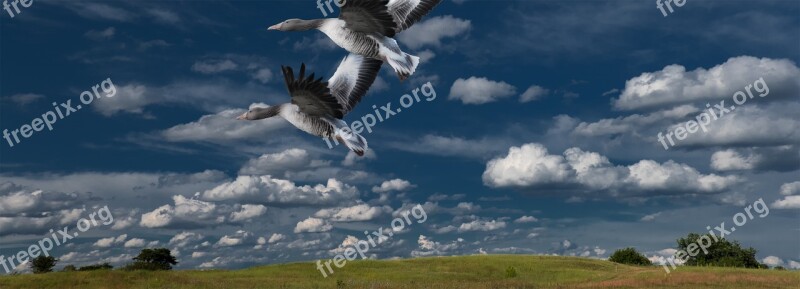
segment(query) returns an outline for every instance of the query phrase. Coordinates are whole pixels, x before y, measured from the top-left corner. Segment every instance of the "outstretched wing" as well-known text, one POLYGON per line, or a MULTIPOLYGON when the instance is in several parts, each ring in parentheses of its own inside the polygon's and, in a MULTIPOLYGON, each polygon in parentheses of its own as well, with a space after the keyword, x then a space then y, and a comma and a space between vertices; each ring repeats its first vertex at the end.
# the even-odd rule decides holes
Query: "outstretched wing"
POLYGON ((394 37, 396 29, 396 23, 394 19, 390 14, 387 6, 390 0, 347 0, 345 4, 341 8, 341 12, 339 18, 345 21, 345 27, 353 31, 370 34, 379 33, 388 37, 394 37))
POLYGON ((388 4, 388 11, 392 16, 396 24, 396 28, 395 32, 399 33, 407 29, 417 22, 431 11, 436 6, 442 1, 440 0, 390 0, 388 4))
POLYGON ((344 116, 343 109, 337 99, 331 95, 327 82, 323 82, 321 77, 315 80, 313 72, 310 76, 305 77, 305 65, 302 64, 298 78, 295 78, 292 68, 282 66, 282 70, 289 93, 292 99, 292 103, 298 106, 301 112, 310 116, 323 117, 334 117, 340 119, 344 116))
POLYGON ((383 63, 383 61, 365 57, 357 54, 348 54, 343 60, 332 77, 329 80, 329 88, 332 94, 338 101, 342 108, 345 115, 348 113, 358 104, 374 82, 383 63))

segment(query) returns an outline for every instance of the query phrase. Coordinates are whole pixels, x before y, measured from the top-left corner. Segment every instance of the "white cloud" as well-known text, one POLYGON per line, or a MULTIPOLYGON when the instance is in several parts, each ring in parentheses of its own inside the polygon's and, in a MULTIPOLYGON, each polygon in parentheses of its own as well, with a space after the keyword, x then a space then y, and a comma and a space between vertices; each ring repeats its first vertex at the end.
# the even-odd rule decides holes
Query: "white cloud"
POLYGON ((774 201, 770 207, 778 209, 800 209, 800 195, 793 195, 789 196, 786 196, 782 199, 774 201))
POLYGON ((314 186, 298 186, 293 182, 287 180, 279 179, 267 176, 240 176, 234 181, 225 183, 206 191, 202 195, 204 199, 213 201, 230 200, 246 201, 251 203, 274 204, 318 205, 339 203, 348 200, 356 199, 359 194, 355 187, 345 184, 335 179, 329 179, 326 185, 319 184, 314 186))
POLYGON ((196 242, 204 238, 204 235, 194 232, 186 231, 179 233, 174 236, 170 239, 169 244, 178 247, 176 248, 181 248, 186 246, 191 243, 196 242))
POLYGON ((763 263, 771 267, 782 266, 784 263, 782 259, 778 257, 774 256, 768 256, 762 259, 762 263, 763 263))
POLYGON ((520 100, 519 101, 523 103, 529 102, 537 100, 546 95, 549 94, 549 90, 537 85, 532 85, 520 96, 520 100))
POLYGON ((523 216, 519 218, 515 220, 514 219, 514 223, 526 223, 537 222, 538 220, 538 219, 532 216, 523 216))
POLYGON ((791 195, 795 195, 800 194, 800 181, 794 181, 796 182, 786 183, 781 185, 780 190, 780 194, 786 196, 791 195))
POLYGON ((614 107, 618 109, 627 110, 701 101, 703 102, 721 99, 730 99, 735 92, 742 90, 748 85, 761 78, 766 82, 770 90, 768 98, 789 97, 795 97, 800 91, 800 69, 789 59, 780 59, 758 58, 747 56, 741 56, 728 59, 725 63, 716 66, 710 69, 698 68, 692 71, 686 71, 685 67, 675 64, 667 66, 662 70, 650 73, 644 73, 627 81, 625 88, 619 97, 613 101, 614 107))
POLYGON ((219 247, 228 247, 240 245, 244 243, 246 239, 252 237, 252 233, 243 230, 239 230, 232 235, 226 235, 220 238, 220 239, 215 245, 219 247))
POLYGON ((138 238, 134 238, 129 240, 124 244, 125 249, 126 248, 137 248, 144 247, 146 241, 143 239, 138 238))
POLYGON ((273 233, 270 238, 269 237, 268 243, 272 244, 280 241, 285 239, 286 237, 285 235, 277 233, 273 233))
POLYGON ((661 164, 651 160, 643 160, 628 166, 616 166, 610 163, 607 158, 596 153, 583 151, 578 148, 571 148, 565 151, 563 155, 551 155, 542 144, 531 143, 518 147, 511 147, 507 155, 490 160, 483 175, 484 184, 493 187, 540 188, 545 189, 568 189, 586 192, 605 192, 613 195, 626 194, 635 195, 658 194, 690 194, 703 193, 712 194, 725 192, 741 180, 735 176, 720 176, 712 174, 702 174, 690 166, 669 161, 661 164))
POLYGON ((150 228, 155 228, 168 226, 176 222, 193 223, 200 223, 204 222, 215 223, 221 223, 224 219, 219 219, 216 213, 216 204, 193 199, 189 199, 180 195, 173 196, 174 206, 168 204, 160 207, 148 213, 143 214, 140 222, 140 226, 150 228))
POLYGON ((293 148, 278 153, 264 154, 257 158, 249 160, 240 170, 238 174, 249 175, 278 175, 288 170, 299 170, 310 166, 312 161, 310 154, 306 150, 302 149, 293 148))
POLYGON ((448 99, 453 100, 459 100, 466 104, 473 104, 478 105, 496 101, 501 98, 507 97, 516 94, 516 87, 504 82, 493 81, 483 77, 476 77, 474 76, 467 79, 458 78, 452 85, 448 99))
POLYGON ((591 123, 583 122, 579 123, 574 129, 572 133, 576 135, 592 137, 607 135, 616 135, 640 130, 644 127, 656 125, 661 125, 665 126, 672 124, 676 121, 685 119, 689 115, 697 113, 699 109, 690 105, 683 105, 667 109, 658 111, 647 114, 635 114, 622 117, 603 119, 591 123))
POLYGON ((746 157, 741 155, 733 149, 727 149, 729 150, 718 151, 713 154, 711 158, 711 167, 716 170, 720 171, 741 170, 749 170, 753 168, 754 164, 757 160, 756 157, 751 155, 746 157))
POLYGON ((659 212, 656 212, 658 213, 655 213, 643 216, 640 220, 641 221, 645 222, 649 222, 654 220, 663 213, 659 212))
POLYGON ((424 46, 430 46, 437 47, 441 46, 441 41, 445 38, 451 38, 467 32, 471 28, 471 24, 470 20, 459 19, 449 15, 432 17, 422 22, 416 24, 411 27, 397 36, 401 43, 413 49, 418 49, 424 46))
POLYGON ((232 212, 230 216, 230 220, 234 222, 238 222, 247 220, 255 218, 260 216, 266 213, 267 209, 264 205, 256 205, 246 204, 242 205, 240 211, 232 212))
POLYGON ((313 215, 316 217, 329 219, 333 221, 341 222, 368 221, 374 219, 384 214, 393 212, 391 208, 387 206, 370 206, 366 204, 360 204, 349 207, 326 209, 320 210, 313 215))
POLYGON ((298 222, 294 230, 295 233, 300 233, 307 232, 311 233, 322 232, 326 232, 332 230, 333 227, 326 221, 322 219, 310 217, 305 220, 298 222))
POLYGON ((462 247, 463 239, 460 238, 450 243, 445 244, 431 240, 430 238, 423 235, 420 235, 417 242, 419 246, 419 250, 414 250, 411 252, 411 256, 418 257, 440 255, 452 254, 462 247))
POLYGON ((115 238, 116 237, 112 237, 104 238, 100 239, 93 244, 93 246, 103 248, 107 248, 112 246, 112 245, 121 243, 125 241, 127 237, 127 234, 123 234, 115 238))
MULTIPOLYGON (((219 143, 236 142, 262 136, 267 136, 272 132, 280 129, 286 127, 286 122, 280 118, 273 118, 260 121, 246 121, 238 120, 235 118, 247 111, 244 109, 227 109, 214 114, 205 115, 196 121, 178 125, 172 127, 162 131, 161 134, 165 140, 173 142, 191 142, 202 141, 219 143)), ((262 107, 269 107, 266 105, 259 105, 262 107)))
POLYGON ((393 180, 384 181, 380 186, 376 186, 372 188, 372 192, 382 193, 394 191, 403 191, 417 187, 408 181, 401 179, 391 179, 393 180))
POLYGON ((223 78, 198 80, 193 79, 177 81, 163 86, 152 86, 136 82, 124 83, 114 83, 118 93, 112 97, 106 97, 99 101, 92 103, 92 108, 104 116, 110 116, 120 113, 140 114, 148 116, 145 112, 145 107, 153 105, 161 105, 178 104, 201 109, 208 112, 218 112, 235 107, 246 107, 255 102, 276 100, 286 93, 273 90, 256 82, 239 83, 223 78))
POLYGON ((502 221, 491 220, 491 221, 476 220, 467 223, 463 223, 459 226, 458 230, 459 232, 480 231, 490 231, 504 228, 506 227, 506 223, 502 221))

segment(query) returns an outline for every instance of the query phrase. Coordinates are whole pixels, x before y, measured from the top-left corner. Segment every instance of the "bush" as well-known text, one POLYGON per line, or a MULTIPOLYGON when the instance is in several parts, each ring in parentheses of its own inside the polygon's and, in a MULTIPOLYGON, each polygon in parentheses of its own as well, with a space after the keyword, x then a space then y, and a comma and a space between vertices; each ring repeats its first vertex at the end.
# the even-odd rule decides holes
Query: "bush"
POLYGON ((72 265, 66 265, 62 270, 62 272, 72 272, 77 271, 77 270, 76 266, 72 265))
POLYGON ((652 265, 652 262, 643 255, 631 247, 617 250, 610 256, 609 261, 623 264, 634 265, 652 265))
POLYGON ((518 276, 516 269, 512 266, 510 266, 506 269, 505 274, 507 278, 514 278, 518 276))
POLYGON ((40 274, 45 273, 52 272, 53 267, 56 265, 57 259, 51 256, 43 256, 43 255, 33 259, 31 262, 31 267, 34 274, 40 274))
POLYGON ((97 264, 80 267, 77 271, 86 271, 105 270, 109 270, 113 269, 113 266, 108 263, 104 263, 100 264, 97 264))
POLYGON ((162 265, 151 263, 150 263, 139 261, 128 264, 124 268, 123 266, 123 270, 133 271, 136 270, 155 271, 168 270, 170 269, 165 269, 162 265))
MULTIPOLYGON (((733 267, 760 268, 762 267, 755 257, 757 251, 753 248, 742 248, 740 244, 736 241, 731 242, 723 238, 715 242, 713 235, 705 235, 707 239, 712 241, 710 246, 707 249, 707 254, 701 249, 696 249, 697 255, 688 259, 685 265, 694 266, 712 266, 733 267)), ((694 243, 698 243, 698 240, 704 236, 694 233, 690 233, 687 237, 678 239, 678 249, 689 253, 688 246, 694 243)))

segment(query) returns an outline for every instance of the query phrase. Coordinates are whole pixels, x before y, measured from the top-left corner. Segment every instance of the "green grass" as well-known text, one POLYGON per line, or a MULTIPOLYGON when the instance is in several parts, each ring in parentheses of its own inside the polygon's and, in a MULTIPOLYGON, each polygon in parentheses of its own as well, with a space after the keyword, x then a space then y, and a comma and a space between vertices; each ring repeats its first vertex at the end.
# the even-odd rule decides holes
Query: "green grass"
POLYGON ((511 255, 440 257, 375 261, 371 260, 350 262, 342 268, 334 268, 335 273, 324 279, 313 263, 299 263, 265 266, 233 271, 217 270, 205 271, 137 272, 113 271, 76 272, 61 272, 38 275, 0 276, 0 289, 24 288, 92 289, 99 288, 119 289, 138 288, 249 288, 424 288, 447 289, 495 288, 733 288, 800 288, 800 272, 756 269, 744 269, 705 267, 681 267, 667 275, 661 267, 640 267, 621 265, 607 261, 570 257, 511 255), (515 277, 508 273, 511 266, 516 273, 515 277))

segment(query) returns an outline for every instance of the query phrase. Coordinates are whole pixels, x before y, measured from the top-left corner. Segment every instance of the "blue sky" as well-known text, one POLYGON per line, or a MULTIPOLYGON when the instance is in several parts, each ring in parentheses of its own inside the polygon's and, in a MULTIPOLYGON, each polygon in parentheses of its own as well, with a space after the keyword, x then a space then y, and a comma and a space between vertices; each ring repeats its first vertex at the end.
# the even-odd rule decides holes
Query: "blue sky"
POLYGON ((179 254, 180 268, 237 268, 255 265, 330 258, 365 230, 388 226, 394 214, 422 203, 430 218, 373 250, 375 258, 492 253, 560 254, 605 258, 616 249, 632 245, 656 261, 670 254, 677 238, 725 222, 761 197, 771 210, 767 217, 750 220, 729 237, 759 250, 758 259, 771 264, 800 268, 798 213, 800 196, 800 123, 798 119, 800 6, 796 1, 689 1, 664 18, 653 1, 445 1, 421 22, 396 37, 402 49, 423 59, 415 75, 403 83, 386 66, 362 103, 345 120, 352 121, 391 101, 396 108, 401 96, 430 81, 437 99, 421 102, 380 124, 367 137, 372 152, 359 159, 342 147, 328 149, 323 141, 293 128, 281 118, 247 123, 233 120, 252 104, 278 104, 289 100, 278 67, 305 64, 318 75, 329 77, 346 53, 317 32, 268 32, 267 27, 289 18, 322 18, 315 1, 36 1, 13 17, 0 10, 0 129, 16 130, 69 99, 78 105, 80 93, 110 78, 117 92, 113 97, 101 98, 12 147, 0 144, 0 255, 11 255, 40 240, 52 229, 74 224, 79 218, 108 205, 116 223, 94 228, 53 252, 66 265, 107 261, 121 266, 143 247, 168 247, 179 254), (732 103, 731 96, 762 77, 770 90, 766 97, 757 97, 666 151, 655 137, 702 114, 705 104, 732 103), (312 232, 298 229, 312 223, 312 232))

